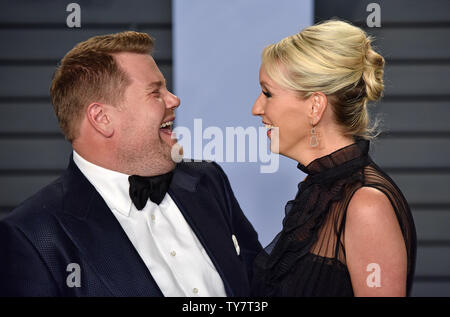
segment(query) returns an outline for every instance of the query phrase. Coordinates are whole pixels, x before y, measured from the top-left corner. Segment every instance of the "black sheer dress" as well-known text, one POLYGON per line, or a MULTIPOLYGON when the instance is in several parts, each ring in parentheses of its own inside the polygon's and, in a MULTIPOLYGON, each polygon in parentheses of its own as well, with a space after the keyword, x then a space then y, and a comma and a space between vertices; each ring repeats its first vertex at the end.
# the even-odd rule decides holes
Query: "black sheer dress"
POLYGON ((329 155, 316 159, 307 166, 299 164, 298 168, 307 174, 307 178, 298 185, 299 190, 294 200, 289 201, 286 206, 282 230, 275 238, 256 258, 252 292, 253 296, 354 296, 346 261, 344 238, 347 207, 354 193, 363 186, 373 187, 383 192, 389 199, 395 211, 405 242, 407 253, 407 296, 410 293, 415 266, 416 248, 416 233, 414 223, 407 202, 399 189, 390 178, 373 162, 368 154, 369 148, 369 141, 357 138, 355 143, 336 151, 329 155))

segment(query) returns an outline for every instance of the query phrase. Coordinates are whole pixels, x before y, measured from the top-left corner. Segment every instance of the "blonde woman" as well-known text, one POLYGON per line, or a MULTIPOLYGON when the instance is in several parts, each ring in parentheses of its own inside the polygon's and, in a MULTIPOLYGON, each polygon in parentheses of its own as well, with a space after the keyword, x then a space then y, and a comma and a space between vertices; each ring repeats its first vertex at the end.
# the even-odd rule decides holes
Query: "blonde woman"
POLYGON ((282 230, 268 247, 256 257, 253 285, 253 296, 409 296, 414 273, 416 252, 416 235, 414 223, 407 202, 398 187, 372 160, 368 154, 370 139, 374 136, 367 110, 367 103, 380 98, 384 89, 383 78, 384 59, 371 47, 371 38, 362 30, 345 22, 332 20, 315 25, 265 48, 260 69, 260 82, 262 90, 251 112, 262 118, 262 122, 269 128, 268 135, 272 140, 272 150, 297 161, 298 168, 308 175, 300 184, 296 197, 287 203, 282 230), (279 140, 275 147, 275 137, 279 140))

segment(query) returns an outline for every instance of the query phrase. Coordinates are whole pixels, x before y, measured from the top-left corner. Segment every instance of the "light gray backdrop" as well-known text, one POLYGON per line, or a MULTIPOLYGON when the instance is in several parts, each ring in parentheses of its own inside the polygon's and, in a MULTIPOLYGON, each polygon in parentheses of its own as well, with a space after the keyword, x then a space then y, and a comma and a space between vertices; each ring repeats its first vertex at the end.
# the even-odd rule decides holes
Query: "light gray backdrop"
MULTIPOLYGON (((265 0, 239 0, 221 1, 199 0, 174 0, 173 5, 173 80, 175 92, 181 99, 181 105, 177 112, 176 125, 188 127, 193 131, 194 119, 202 118, 203 130, 208 126, 227 127, 262 127, 261 118, 251 116, 251 109, 260 91, 258 75, 260 63, 260 56, 264 47, 294 33, 313 23, 313 1, 285 0, 281 1, 265 0)), ((235 151, 235 163, 220 163, 227 174, 241 207, 260 235, 260 240, 264 246, 279 232, 284 214, 284 204, 295 196, 298 183, 304 178, 304 174, 296 169, 296 162, 280 157, 279 170, 275 173, 260 174, 261 162, 251 163, 246 159, 247 163, 238 162, 235 151)), ((209 140, 203 140, 204 146, 209 140)))

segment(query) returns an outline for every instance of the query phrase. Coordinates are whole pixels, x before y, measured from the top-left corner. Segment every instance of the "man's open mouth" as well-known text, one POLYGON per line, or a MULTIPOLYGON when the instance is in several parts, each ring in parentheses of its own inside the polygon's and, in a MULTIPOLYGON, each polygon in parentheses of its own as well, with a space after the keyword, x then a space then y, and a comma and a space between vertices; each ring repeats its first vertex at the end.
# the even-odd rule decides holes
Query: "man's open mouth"
POLYGON ((170 135, 172 134, 173 120, 169 120, 171 121, 167 121, 161 124, 160 127, 161 132, 165 133, 166 134, 170 135))

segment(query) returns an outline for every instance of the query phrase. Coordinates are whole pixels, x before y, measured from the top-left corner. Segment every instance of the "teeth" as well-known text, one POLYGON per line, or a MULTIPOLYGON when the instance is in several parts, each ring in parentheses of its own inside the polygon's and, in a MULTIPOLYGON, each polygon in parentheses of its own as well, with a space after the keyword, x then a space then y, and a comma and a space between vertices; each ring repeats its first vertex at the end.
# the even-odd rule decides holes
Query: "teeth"
POLYGON ((265 124, 265 128, 270 129, 274 128, 275 126, 267 124, 265 124))
POLYGON ((170 121, 166 122, 162 124, 161 124, 160 128, 163 128, 168 126, 172 126, 173 125, 173 121, 170 121))

